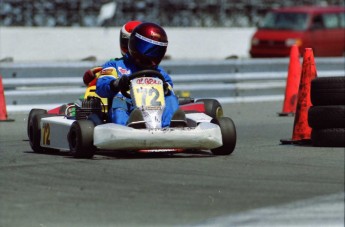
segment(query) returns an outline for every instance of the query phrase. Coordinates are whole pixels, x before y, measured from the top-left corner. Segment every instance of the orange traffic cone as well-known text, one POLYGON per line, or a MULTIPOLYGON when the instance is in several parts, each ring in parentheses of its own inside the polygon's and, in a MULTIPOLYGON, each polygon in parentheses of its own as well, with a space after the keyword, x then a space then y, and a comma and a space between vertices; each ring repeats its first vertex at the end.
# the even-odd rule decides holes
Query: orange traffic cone
POLYGON ((0 122, 3 121, 13 121, 12 119, 8 119, 7 116, 6 102, 5 101, 4 90, 2 80, 1 74, 0 76, 0 122))
POLYGON ((298 98, 293 130, 292 140, 281 140, 282 144, 301 143, 306 143, 310 142, 311 134, 311 129, 308 124, 308 111, 311 105, 310 93, 311 81, 317 77, 316 65, 315 64, 313 52, 311 48, 306 48, 303 59, 301 79, 299 87, 298 98))
POLYGON ((298 47, 297 45, 293 45, 291 48, 290 55, 290 59, 288 69, 288 75, 286 83, 285 95, 282 112, 278 113, 279 116, 292 116, 294 115, 296 111, 298 92, 301 75, 301 66, 299 58, 300 56, 299 52, 298 47))

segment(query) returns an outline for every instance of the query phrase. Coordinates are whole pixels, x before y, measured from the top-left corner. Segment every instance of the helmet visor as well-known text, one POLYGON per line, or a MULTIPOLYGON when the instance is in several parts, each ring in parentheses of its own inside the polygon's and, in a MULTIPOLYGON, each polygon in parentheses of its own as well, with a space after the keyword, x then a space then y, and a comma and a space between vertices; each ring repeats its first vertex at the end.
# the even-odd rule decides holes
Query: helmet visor
POLYGON ((135 36, 136 41, 135 44, 135 49, 141 54, 150 58, 154 58, 159 59, 161 60, 164 56, 168 45, 168 42, 161 42, 146 38, 146 37, 139 35, 141 34, 136 33, 135 36))

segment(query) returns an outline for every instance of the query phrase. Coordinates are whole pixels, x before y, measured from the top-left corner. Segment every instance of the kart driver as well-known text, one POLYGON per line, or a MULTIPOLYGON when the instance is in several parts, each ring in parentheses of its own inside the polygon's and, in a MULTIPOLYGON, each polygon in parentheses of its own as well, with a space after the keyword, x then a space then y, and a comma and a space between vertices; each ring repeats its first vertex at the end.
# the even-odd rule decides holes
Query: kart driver
MULTIPOLYGON (((123 25, 123 26, 120 31, 120 35, 119 39, 120 43, 120 47, 122 56, 125 56, 128 52, 128 44, 129 38, 132 32, 135 27, 142 23, 141 21, 130 21, 123 25)), ((93 79, 97 78, 100 74, 101 69, 102 71, 102 67, 95 67, 91 69, 90 69, 85 72, 83 77, 83 81, 86 86, 91 86, 95 84, 97 82, 93 79)), ((115 60, 117 60, 116 57, 115 60)))
POLYGON ((129 89, 129 83, 128 76, 135 72, 147 69, 151 69, 156 70, 162 74, 165 79, 164 89, 166 106, 162 118, 162 126, 165 127, 169 126, 171 122, 185 123, 185 116, 183 111, 179 109, 178 99, 177 98, 172 90, 173 83, 170 77, 159 65, 166 52, 168 44, 168 38, 163 28, 156 24, 152 23, 140 23, 133 31, 129 39, 128 46, 128 52, 120 59, 113 59, 105 63, 102 67, 101 74, 97 81, 96 92, 99 96, 110 99, 113 98, 112 107, 108 112, 109 120, 114 123, 124 125, 130 125, 134 122, 144 121, 140 111, 133 111, 134 107, 131 99, 126 98, 119 92, 122 88, 129 89))

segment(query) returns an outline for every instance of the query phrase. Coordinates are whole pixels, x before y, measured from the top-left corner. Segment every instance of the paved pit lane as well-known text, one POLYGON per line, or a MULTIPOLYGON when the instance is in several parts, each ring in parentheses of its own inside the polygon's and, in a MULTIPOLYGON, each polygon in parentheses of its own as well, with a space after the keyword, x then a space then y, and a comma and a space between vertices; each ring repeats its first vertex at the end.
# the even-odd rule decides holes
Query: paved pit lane
POLYGON ((9 113, 9 118, 14 118, 15 122, 0 122, 0 227, 61 226, 316 226, 344 226, 344 148, 321 148, 306 146, 280 145, 280 139, 292 137, 293 117, 278 117, 276 113, 281 111, 282 103, 274 101, 240 104, 223 104, 225 115, 230 116, 236 124, 238 136, 237 145, 233 154, 229 156, 213 156, 209 151, 172 155, 143 155, 111 153, 99 153, 91 160, 77 160, 65 153, 36 154, 31 151, 26 134, 26 122, 27 114, 9 113))

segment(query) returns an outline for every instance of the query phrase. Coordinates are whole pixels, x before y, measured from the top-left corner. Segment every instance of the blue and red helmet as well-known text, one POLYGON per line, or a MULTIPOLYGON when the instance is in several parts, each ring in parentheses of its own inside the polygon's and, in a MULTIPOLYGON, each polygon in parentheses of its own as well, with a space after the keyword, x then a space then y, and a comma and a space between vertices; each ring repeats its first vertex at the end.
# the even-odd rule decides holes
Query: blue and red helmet
POLYGON ((135 27, 142 23, 141 21, 130 21, 123 25, 123 26, 120 31, 120 36, 119 41, 120 39, 120 45, 121 53, 123 56, 128 53, 128 42, 131 34, 135 27))
POLYGON ((167 35, 163 28, 157 24, 145 22, 137 26, 133 31, 130 37, 128 46, 129 54, 134 60, 136 65, 144 69, 154 68, 157 67, 163 58, 166 52, 168 44, 168 40, 167 35))

